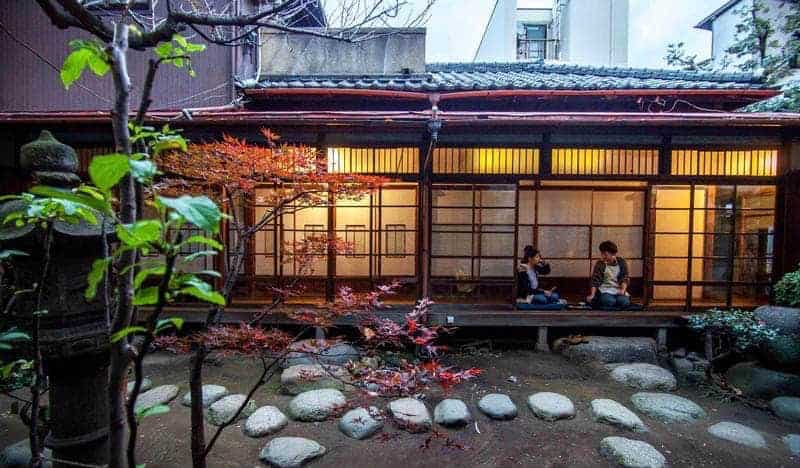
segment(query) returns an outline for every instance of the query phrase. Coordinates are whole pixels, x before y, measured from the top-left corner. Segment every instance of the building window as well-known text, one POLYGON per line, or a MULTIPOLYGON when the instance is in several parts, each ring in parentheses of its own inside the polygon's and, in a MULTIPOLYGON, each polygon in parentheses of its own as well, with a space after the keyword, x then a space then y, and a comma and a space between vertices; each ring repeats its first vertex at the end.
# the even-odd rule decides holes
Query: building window
POLYGON ((329 173, 366 173, 389 174, 414 174, 419 172, 419 149, 412 147, 390 148, 360 148, 339 147, 327 149, 327 167, 329 173))
POLYGON ((406 224, 387 224, 385 227, 385 246, 384 251, 386 256, 391 257, 404 257, 406 254, 406 224))
POLYGON ((433 172, 439 174, 484 174, 488 175, 495 174, 539 174, 539 150, 535 148, 465 148, 445 147, 435 149, 433 156, 433 172))
POLYGON ((722 150, 718 151, 696 150, 683 150, 672 150, 671 175, 708 176, 775 176, 777 172, 778 151, 766 149, 754 150, 722 150))
POLYGON ((345 241, 348 245, 348 250, 346 254, 347 257, 360 257, 365 256, 368 251, 367 244, 367 229, 365 225, 345 225, 345 241))
POLYGON ((656 175, 658 171, 658 149, 610 149, 588 148, 552 148, 552 173, 558 175, 656 175))
POLYGON ((517 60, 543 60, 548 58, 547 49, 547 26, 540 24, 521 24, 517 39, 517 60))

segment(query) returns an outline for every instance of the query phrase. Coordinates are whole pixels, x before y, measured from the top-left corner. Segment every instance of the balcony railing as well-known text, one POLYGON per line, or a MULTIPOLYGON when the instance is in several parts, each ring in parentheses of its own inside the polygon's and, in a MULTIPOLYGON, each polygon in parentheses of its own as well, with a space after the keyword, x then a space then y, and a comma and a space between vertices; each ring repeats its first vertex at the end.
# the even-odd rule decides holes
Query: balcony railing
POLYGON ((523 39, 521 38, 517 40, 517 60, 552 60, 557 59, 558 53, 558 39, 523 39))

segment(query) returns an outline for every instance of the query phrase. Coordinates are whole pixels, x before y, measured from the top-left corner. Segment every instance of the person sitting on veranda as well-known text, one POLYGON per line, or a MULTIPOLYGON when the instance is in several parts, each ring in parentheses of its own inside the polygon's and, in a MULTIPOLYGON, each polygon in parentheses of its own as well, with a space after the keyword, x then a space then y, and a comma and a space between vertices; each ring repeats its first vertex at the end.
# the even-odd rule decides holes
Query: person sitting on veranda
POLYGON ((551 270, 550 265, 544 261, 539 251, 532 246, 529 245, 524 247, 522 261, 519 266, 517 274, 517 302, 536 304, 551 304, 560 303, 560 297, 554 287, 547 290, 540 288, 539 281, 539 276, 549 274, 551 270))
POLYGON ((630 297, 627 291, 630 281, 628 265, 624 258, 617 255, 618 247, 612 241, 604 241, 599 246, 601 257, 594 266, 591 278, 591 291, 586 301, 595 307, 599 307, 603 309, 624 309, 630 306, 630 297))

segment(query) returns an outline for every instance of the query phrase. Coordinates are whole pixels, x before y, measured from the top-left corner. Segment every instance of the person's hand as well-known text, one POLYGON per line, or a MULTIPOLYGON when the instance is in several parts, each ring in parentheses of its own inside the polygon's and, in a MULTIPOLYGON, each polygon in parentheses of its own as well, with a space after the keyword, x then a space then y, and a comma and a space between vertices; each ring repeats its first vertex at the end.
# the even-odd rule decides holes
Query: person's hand
POLYGON ((552 290, 546 290, 545 289, 544 294, 546 297, 550 297, 552 294, 552 290))

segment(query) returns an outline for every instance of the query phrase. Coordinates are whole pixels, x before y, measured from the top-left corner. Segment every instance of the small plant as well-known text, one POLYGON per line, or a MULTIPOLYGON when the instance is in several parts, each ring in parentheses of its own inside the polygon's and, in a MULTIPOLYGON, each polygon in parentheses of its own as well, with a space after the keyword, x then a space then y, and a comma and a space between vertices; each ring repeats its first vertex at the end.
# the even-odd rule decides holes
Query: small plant
POLYGON ((736 353, 744 353, 753 350, 776 339, 778 335, 777 331, 756 318, 753 312, 739 309, 724 310, 720 309, 712 309, 705 314, 689 316, 689 328, 698 331, 710 331, 715 335, 727 341, 736 353))
POLYGON ((800 307, 800 267, 794 271, 785 274, 775 285, 774 290, 775 300, 778 305, 789 307, 800 307))

